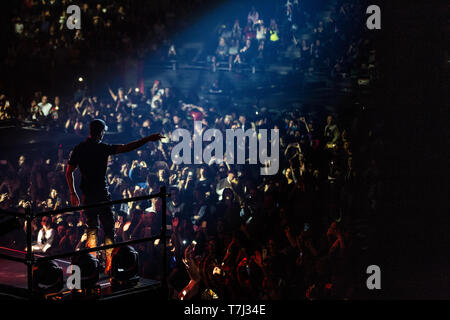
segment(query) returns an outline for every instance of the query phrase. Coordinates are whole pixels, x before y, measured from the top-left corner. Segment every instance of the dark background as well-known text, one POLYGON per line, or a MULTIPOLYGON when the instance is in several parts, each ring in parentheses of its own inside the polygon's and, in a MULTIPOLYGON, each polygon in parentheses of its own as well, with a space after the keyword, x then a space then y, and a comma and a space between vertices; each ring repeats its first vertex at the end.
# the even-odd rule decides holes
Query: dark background
POLYGON ((382 29, 379 36, 380 46, 381 67, 385 85, 383 91, 378 93, 386 126, 385 184, 383 217, 379 219, 380 241, 385 267, 381 266, 382 272, 382 288, 384 298, 417 299, 448 299, 450 286, 449 275, 450 261, 448 167, 448 76, 449 69, 448 40, 449 29, 448 16, 448 7, 443 2, 425 3, 394 1, 382 1, 380 5, 382 14, 382 29))

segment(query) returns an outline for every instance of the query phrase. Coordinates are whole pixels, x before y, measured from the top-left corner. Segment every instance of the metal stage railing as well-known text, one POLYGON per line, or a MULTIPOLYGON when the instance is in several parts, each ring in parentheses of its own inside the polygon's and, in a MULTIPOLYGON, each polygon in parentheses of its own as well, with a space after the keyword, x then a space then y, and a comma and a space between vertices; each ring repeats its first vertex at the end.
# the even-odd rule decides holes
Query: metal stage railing
POLYGON ((0 210, 1 215, 13 216, 25 219, 26 223, 27 249, 26 258, 15 257, 0 253, 0 258, 23 263, 27 265, 27 289, 31 298, 33 295, 33 279, 32 268, 37 262, 46 261, 78 255, 91 252, 120 247, 153 240, 159 239, 162 244, 162 279, 161 286, 167 291, 167 229, 166 206, 167 208, 166 198, 169 196, 166 191, 166 186, 161 186, 159 193, 148 195, 116 200, 101 202, 93 204, 74 207, 69 207, 55 210, 36 213, 29 207, 25 209, 25 213, 0 210), (88 209, 101 207, 130 202, 146 200, 155 198, 162 198, 162 216, 161 231, 159 235, 155 236, 132 240, 92 248, 88 248, 66 253, 52 255, 43 257, 35 258, 32 248, 32 236, 31 223, 35 218, 88 209))

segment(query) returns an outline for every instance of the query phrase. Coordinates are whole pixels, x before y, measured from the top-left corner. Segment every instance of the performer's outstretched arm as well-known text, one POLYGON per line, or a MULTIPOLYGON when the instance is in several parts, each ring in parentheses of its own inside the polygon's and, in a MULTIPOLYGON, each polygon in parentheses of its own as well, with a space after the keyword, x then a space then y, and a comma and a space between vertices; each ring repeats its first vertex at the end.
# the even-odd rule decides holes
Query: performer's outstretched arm
POLYGON ((136 149, 140 147, 146 143, 150 141, 157 141, 165 137, 160 134, 161 133, 157 133, 148 136, 136 141, 123 145, 119 145, 118 144, 116 153, 123 153, 131 151, 136 149))

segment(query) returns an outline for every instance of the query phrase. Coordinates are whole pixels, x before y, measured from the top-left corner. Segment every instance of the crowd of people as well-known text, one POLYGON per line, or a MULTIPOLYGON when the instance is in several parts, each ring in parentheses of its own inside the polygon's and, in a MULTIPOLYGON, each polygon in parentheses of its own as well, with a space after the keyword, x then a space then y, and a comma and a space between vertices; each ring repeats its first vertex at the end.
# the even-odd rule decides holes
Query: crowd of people
MULTIPOLYGON (((312 116, 299 110, 283 113, 277 117, 265 112, 246 109, 224 110, 214 105, 197 105, 160 81, 156 81, 148 91, 137 88, 109 88, 108 92, 96 95, 82 85, 68 98, 35 93, 28 108, 12 108, 5 94, 1 96, 0 119, 17 118, 61 132, 78 134, 80 138, 88 136, 89 122, 96 118, 104 119, 109 128, 105 140, 113 139, 115 135, 131 137, 143 137, 158 131, 168 138, 135 151, 111 157, 107 173, 109 188, 113 199, 125 198, 158 192, 163 185, 168 187, 167 213, 161 212, 161 199, 115 205, 115 241, 123 241, 158 234, 161 228, 161 215, 166 214, 171 238, 169 244, 169 286, 172 297, 179 299, 343 299, 357 296, 355 273, 361 244, 355 239, 354 219, 376 212, 380 185, 380 171, 376 158, 383 145, 369 117, 360 109, 349 119, 339 114, 312 116), (222 164, 176 165, 171 160, 173 129, 184 128, 192 132, 194 121, 201 121, 204 129, 243 129, 278 128, 280 132, 280 164, 278 174, 271 176, 260 176, 258 165, 232 165, 224 158, 222 164)), ((336 9, 337 16, 330 21, 319 21, 309 40, 300 40, 294 31, 306 28, 309 20, 297 1, 286 1, 283 20, 272 18, 266 28, 256 8, 250 10, 246 27, 241 28, 237 19, 230 29, 222 28, 217 49, 212 56, 211 63, 225 62, 231 69, 234 64, 258 60, 258 56, 248 56, 249 48, 263 48, 265 56, 276 55, 292 41, 301 48, 300 64, 305 70, 320 63, 327 66, 336 73, 349 72, 349 68, 361 69, 368 57, 369 43, 349 38, 345 30, 353 1, 346 1, 336 9), (345 55, 338 56, 339 50, 329 50, 342 40, 345 55)), ((0 162, 0 209, 22 211, 29 206, 38 211, 47 211, 71 205, 65 178, 70 146, 60 145, 58 149, 46 150, 41 154, 23 152, 0 162)), ((36 218, 32 226, 35 251, 45 254, 73 251, 86 246, 85 218, 82 212, 36 218)), ((161 243, 157 241, 136 245, 140 258, 140 276, 160 280, 161 243)), ((85 3, 83 10, 91 13, 94 24, 107 28, 116 25, 122 31, 123 7, 118 7, 113 16, 107 16, 102 6, 91 8, 85 3)), ((89 35, 83 33, 70 40, 58 28, 58 17, 61 10, 54 9, 35 22, 64 38, 51 43, 66 49, 65 41, 77 41, 89 35)), ((22 250, 25 246, 24 223, 22 228, 2 239, 3 243, 22 250)), ((98 44, 109 53, 124 52, 117 47, 102 46, 102 41, 119 46, 127 46, 132 53, 140 51, 131 45, 134 41, 106 41, 114 32, 106 32, 107 36, 98 44)), ((14 30, 22 37, 27 38, 30 31, 18 19, 14 30)), ((157 23, 153 34, 164 35, 157 23)), ((30 13, 37 6, 31 1, 30 13)), ((87 48, 78 52, 91 52, 87 48)), ((31 45, 36 40, 30 36, 31 45)), ((57 2, 48 1, 47 6, 57 2)))
POLYGON ((334 79, 345 78, 352 76, 363 76, 372 79, 376 78, 375 54, 371 45, 363 31, 356 27, 362 23, 364 9, 359 1, 341 1, 326 15, 316 13, 301 2, 288 0, 264 8, 263 13, 252 7, 246 17, 246 22, 234 17, 217 27, 217 34, 218 38, 213 50, 208 57, 214 72, 218 66, 226 66, 230 71, 235 67, 248 66, 254 74, 257 69, 264 70, 273 63, 287 63, 292 64, 294 70, 310 75, 318 71, 324 71, 334 79))
MULTIPOLYGON (((247 111, 228 114, 216 113, 213 108, 209 109, 183 104, 177 109, 161 107, 168 103, 168 90, 154 88, 155 96, 160 92, 161 106, 157 104, 147 117, 135 116, 132 109, 125 113, 130 120, 117 121, 118 128, 114 128, 114 121, 108 121, 106 113, 90 104, 81 107, 80 114, 104 117, 113 130, 120 128, 146 135, 152 130, 160 131, 170 139, 172 130, 179 127, 193 131, 193 120, 200 120, 205 128, 280 128, 280 169, 276 176, 259 176, 259 167, 254 165, 229 165, 225 158, 223 164, 187 165, 173 165, 170 156, 174 143, 163 141, 132 153, 111 158, 107 176, 112 199, 124 198, 159 192, 160 185, 168 186, 171 196, 168 200, 168 220, 172 233, 170 257, 171 273, 170 282, 173 289, 186 299, 212 291, 219 297, 243 298, 248 297, 275 299, 290 296, 294 291, 298 298, 325 295, 344 298, 352 294, 352 261, 355 250, 351 231, 353 218, 375 210, 379 185, 379 171, 373 155, 381 142, 369 134, 369 123, 357 123, 359 119, 344 126, 332 115, 324 119, 309 119, 295 112, 285 114, 279 119, 272 119, 266 115, 252 115, 247 111), (189 289, 183 289, 189 279, 189 289), (84 111, 89 108, 93 110, 92 114, 84 111)), ((44 156, 22 154, 15 162, 7 161, 2 164, 1 208, 22 210, 28 206, 33 206, 35 210, 52 210, 69 205, 69 196, 65 181, 68 151, 62 147, 44 156)), ((37 252, 50 253, 75 250, 86 245, 84 214, 74 213, 36 220, 33 229, 37 252)), ((126 203, 116 207, 116 241, 129 240, 159 233, 162 213, 160 199, 149 202, 126 203)), ((152 242, 136 246, 141 256, 142 276, 159 278, 160 245, 152 242)), ((132 108, 120 104, 122 92, 115 96, 120 108, 132 108)), ((24 237, 16 237, 17 246, 23 246, 24 237)), ((87 132, 82 126, 77 132, 85 136, 87 132)))
POLYGON ((0 81, 1 87, 7 87, 10 93, 20 103, 21 95, 29 88, 38 87, 56 90, 63 90, 67 88, 67 84, 76 81, 80 75, 88 79, 91 85, 116 77, 131 78, 130 82, 136 82, 137 73, 147 56, 167 56, 171 35, 189 25, 191 17, 206 10, 209 5, 205 0, 178 0, 149 2, 144 0, 126 1, 111 0, 98 2, 65 0, 22 0, 8 3, 5 27, 2 31, 7 49, 0 54, 3 62, 1 66, 3 73, 9 75, 0 81), (74 12, 66 12, 69 5, 77 5, 80 9, 80 29, 67 28, 68 17, 74 12))
MULTIPOLYGON (((125 87, 139 87, 140 92, 144 93, 142 72, 145 60, 162 60, 176 62, 182 58, 176 45, 171 39, 171 33, 188 25, 188 19, 183 19, 181 6, 170 6, 170 14, 162 15, 166 7, 156 8, 145 4, 141 9, 136 2, 132 6, 114 1, 93 6, 86 2, 80 5, 83 29, 74 31, 65 27, 67 15, 64 9, 73 2, 64 0, 39 2, 25 1, 16 9, 21 14, 13 17, 11 27, 7 33, 8 51, 3 53, 5 62, 2 66, 3 72, 10 75, 8 81, 0 84, 0 120, 36 120, 41 114, 57 120, 60 109, 61 98, 71 104, 75 103, 78 110, 87 89, 97 92, 105 87, 98 84, 118 76, 124 79, 125 87), (47 101, 47 96, 38 89, 26 94, 27 88, 36 88, 38 82, 40 88, 56 88, 63 83, 76 84, 76 93, 60 89, 59 94, 52 91, 54 101, 47 101), (143 19, 154 16, 158 19, 143 19)), ((216 27, 214 44, 206 43, 206 61, 211 63, 213 72, 223 64, 230 70, 247 65, 254 74, 257 69, 264 70, 273 63, 287 64, 307 75, 325 71, 329 79, 335 82, 348 78, 377 80, 375 52, 367 34, 356 26, 362 23, 363 12, 358 1, 339 1, 327 15, 313 14, 314 10, 296 1, 288 1, 266 6, 262 6, 261 13, 253 6, 247 14, 245 23, 238 18, 242 14, 234 12, 232 16, 216 27)), ((194 11, 202 2, 194 1, 189 4, 183 3, 183 8, 194 11)), ((80 126, 74 115, 72 122, 80 126)))

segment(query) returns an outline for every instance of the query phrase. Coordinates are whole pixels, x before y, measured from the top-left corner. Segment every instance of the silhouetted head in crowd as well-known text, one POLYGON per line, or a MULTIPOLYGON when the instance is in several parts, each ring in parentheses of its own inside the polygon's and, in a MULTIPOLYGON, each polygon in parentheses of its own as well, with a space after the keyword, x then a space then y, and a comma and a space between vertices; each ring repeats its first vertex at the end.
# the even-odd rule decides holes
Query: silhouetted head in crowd
POLYGON ((331 115, 330 114, 327 118, 327 123, 328 125, 332 125, 334 122, 333 116, 331 115))
POLYGON ((101 142, 103 138, 105 132, 108 128, 103 120, 99 119, 94 119, 90 124, 90 138, 91 138, 98 142, 101 142))

